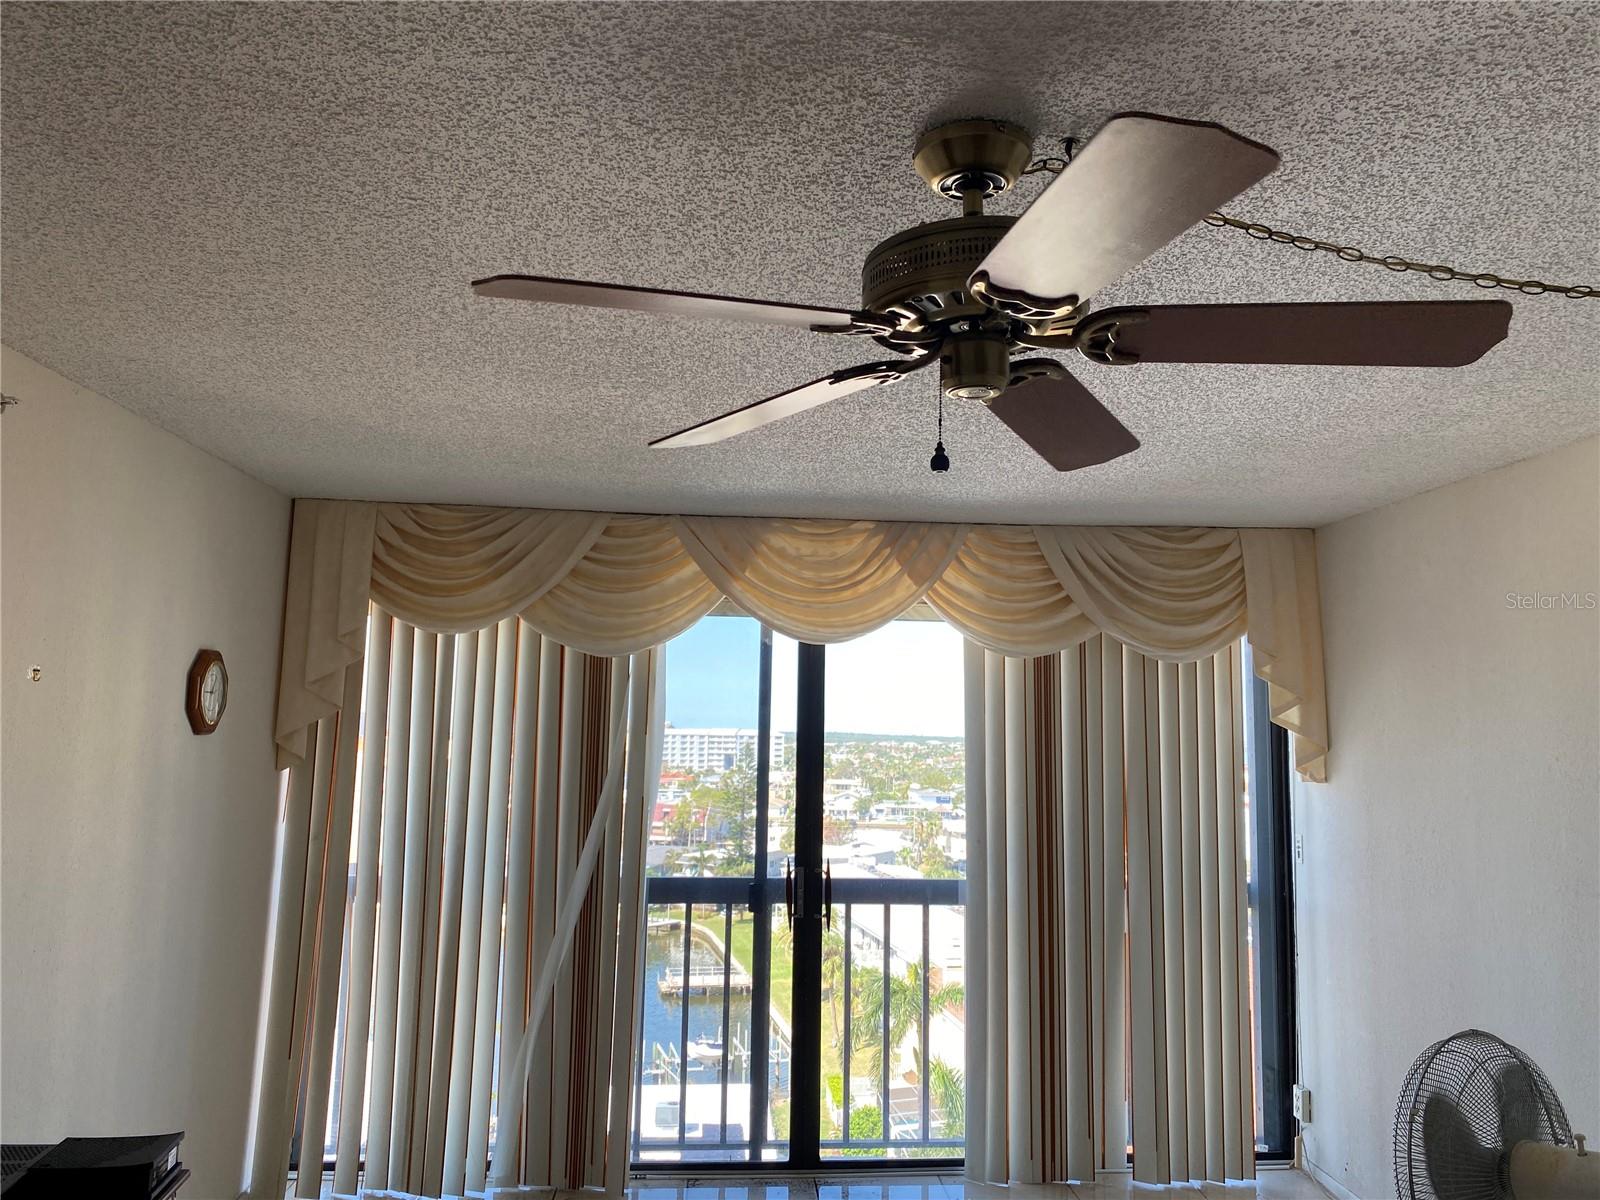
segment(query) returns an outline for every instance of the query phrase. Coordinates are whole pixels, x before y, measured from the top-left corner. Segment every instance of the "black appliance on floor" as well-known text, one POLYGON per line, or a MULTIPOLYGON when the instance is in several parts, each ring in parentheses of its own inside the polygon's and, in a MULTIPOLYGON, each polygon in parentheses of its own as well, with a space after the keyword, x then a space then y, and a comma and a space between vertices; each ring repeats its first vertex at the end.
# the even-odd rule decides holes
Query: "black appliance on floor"
POLYGON ((99 1200, 170 1200, 191 1174, 177 1158, 183 1132, 178 1133, 122 1137, 75 1137, 51 1144, 6 1145, 0 1148, 0 1192, 9 1200, 48 1200, 77 1196, 94 1196, 99 1200))

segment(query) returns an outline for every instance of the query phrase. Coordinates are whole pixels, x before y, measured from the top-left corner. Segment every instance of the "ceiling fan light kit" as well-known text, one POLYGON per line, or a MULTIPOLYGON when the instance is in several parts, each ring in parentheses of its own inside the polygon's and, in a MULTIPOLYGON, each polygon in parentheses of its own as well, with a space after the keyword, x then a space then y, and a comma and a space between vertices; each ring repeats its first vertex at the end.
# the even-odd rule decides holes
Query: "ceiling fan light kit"
MULTIPOLYGON (((1104 463, 1137 449, 1140 443, 1058 360, 1017 357, 1030 351, 1075 352, 1100 365, 1123 366, 1144 362, 1443 367, 1473 362, 1506 336, 1512 306, 1499 301, 1144 306, 1090 311, 1088 300, 1277 167, 1277 153, 1220 125, 1138 113, 1114 116, 1076 155, 1031 165, 1032 134, 1001 120, 963 120, 931 128, 916 141, 912 165, 935 193, 962 204, 961 216, 914 226, 883 240, 868 253, 862 269, 862 307, 850 310, 510 274, 476 280, 472 288, 483 296, 772 324, 874 340, 896 358, 850 367, 652 440, 653 447, 681 447, 721 441, 835 399, 900 379, 937 362, 941 400, 981 402, 1054 468, 1065 472, 1104 463), (1051 170, 1053 180, 1019 217, 985 214, 983 204, 1035 170, 1051 170)), ((930 468, 947 471, 941 415, 941 437, 930 468)))

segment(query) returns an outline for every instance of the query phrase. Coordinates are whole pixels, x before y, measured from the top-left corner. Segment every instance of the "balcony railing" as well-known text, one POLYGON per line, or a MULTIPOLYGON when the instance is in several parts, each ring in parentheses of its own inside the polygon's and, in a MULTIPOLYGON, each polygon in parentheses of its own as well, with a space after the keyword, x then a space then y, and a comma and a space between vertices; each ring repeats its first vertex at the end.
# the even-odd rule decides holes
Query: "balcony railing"
MULTIPOLYGON (((964 1145, 963 1105, 948 1091, 960 1088, 964 1063, 964 998, 960 935, 949 936, 961 923, 960 908, 926 902, 919 904, 845 903, 836 917, 839 939, 825 942, 825 980, 838 970, 841 1035, 836 1042, 842 1086, 824 1098, 834 1132, 820 1141, 823 1156, 935 1157, 959 1156, 964 1145), (936 915, 945 935, 937 959, 933 932, 936 915), (942 1078, 947 1094, 935 1097, 934 1076, 942 1078)), ((870 881, 851 881, 853 893, 870 881)), ((834 1003, 832 995, 824 995, 825 1008, 834 1003)), ((830 1083, 825 1061, 825 1086, 830 1083)))
MULTIPOLYGON (((790 938, 778 906, 765 939, 758 939, 747 905, 730 899, 728 880, 649 879, 649 917, 632 1148, 635 1161, 737 1161, 787 1158, 791 1081, 790 938), (770 978, 758 969, 753 955, 760 940, 770 945, 770 978), (689 898, 705 884, 709 903, 689 898)), ((836 879, 831 925, 824 933, 821 1079, 803 1086, 822 1088, 820 1150, 825 1158, 948 1158, 961 1156, 964 1144, 964 1026, 962 880, 836 879)))
MULTIPOLYGON (((632 1146, 634 1160, 742 1160, 784 1142, 770 1117, 775 1100, 786 1113, 789 1082, 789 1027, 778 1006, 772 1004, 754 963, 755 929, 747 906, 736 903, 697 903, 691 900, 667 905, 650 901, 632 1146), (760 1137, 751 1138, 753 1106, 760 1116, 760 1137), (758 1077, 752 1067, 764 1061, 767 1069, 758 1077), (756 1016, 765 1007, 767 1022, 756 1016)), ((698 881, 724 890, 727 880, 648 880, 647 902, 665 891, 698 881)))

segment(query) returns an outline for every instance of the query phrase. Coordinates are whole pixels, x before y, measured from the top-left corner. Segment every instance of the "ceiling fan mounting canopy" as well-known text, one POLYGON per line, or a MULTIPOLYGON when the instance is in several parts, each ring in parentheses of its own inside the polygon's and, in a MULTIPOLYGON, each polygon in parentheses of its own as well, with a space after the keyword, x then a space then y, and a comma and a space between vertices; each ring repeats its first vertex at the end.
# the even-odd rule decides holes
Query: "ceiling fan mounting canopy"
POLYGON ((1003 120, 971 119, 941 124, 922 133, 915 146, 912 160, 916 170, 934 191, 958 201, 973 191, 990 198, 1011 187, 1027 168, 1032 154, 1033 135, 1023 127, 1003 120))
POLYGON ((1146 306, 1090 311, 1087 300, 1276 168, 1277 153, 1216 124, 1129 112, 1109 119, 1019 217, 986 215, 982 203, 1012 186, 1028 169, 1033 139, 1025 128, 999 120, 963 120, 928 129, 916 142, 912 165, 936 193, 961 202, 963 215, 902 230, 872 248, 862 268, 862 308, 853 310, 505 273, 473 281, 478 295, 775 325, 874 339, 896 358, 849 367, 653 440, 660 447, 714 443, 853 393, 895 382, 937 361, 942 393, 955 400, 979 400, 1057 471, 1101 464, 1139 448, 1139 441, 1060 363, 1047 357, 1012 361, 1019 350, 1073 351, 1106 366, 1150 362, 1453 367, 1474 361, 1505 337, 1512 306, 1502 301, 1146 306))

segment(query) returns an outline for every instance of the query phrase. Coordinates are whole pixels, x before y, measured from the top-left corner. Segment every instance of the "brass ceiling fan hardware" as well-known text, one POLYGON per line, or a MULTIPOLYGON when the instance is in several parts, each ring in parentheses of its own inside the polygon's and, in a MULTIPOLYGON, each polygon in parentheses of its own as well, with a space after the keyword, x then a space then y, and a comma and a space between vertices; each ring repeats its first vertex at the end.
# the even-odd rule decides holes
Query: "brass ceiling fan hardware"
POLYGON ((1124 328, 1148 321, 1148 312, 1135 308, 1103 310, 1077 325, 1073 335, 1074 348, 1093 361, 1106 365, 1131 365, 1140 361, 1137 355, 1117 346, 1118 339, 1124 328))
POLYGON ((1043 358, 1017 360, 1011 363, 1008 385, 1014 387, 1033 379, 1042 378, 1060 379, 1070 377, 1064 365, 1054 359, 1043 358))
POLYGON ((997 311, 1013 317, 1031 328, 1046 327, 1068 319, 1082 307, 1079 296, 1073 293, 1053 298, 1038 297, 1020 289, 1007 288, 994 283, 986 272, 981 269, 974 273, 968 283, 970 293, 997 311))
MULTIPOLYGON (((1139 440, 1054 358, 1011 359, 1021 350, 1072 351, 1107 366, 1166 362, 1328 365, 1455 366, 1475 361, 1506 336, 1512 306, 1502 301, 1141 306, 1089 311, 1089 300, 1199 221, 1239 226, 1255 236, 1401 269, 1446 270, 1387 260, 1219 216, 1215 209, 1271 173, 1280 161, 1273 150, 1218 125, 1141 113, 1114 116, 1081 149, 1068 140, 1064 157, 1031 159, 1031 134, 1015 124, 993 120, 960 121, 930 129, 917 140, 912 165, 935 192, 961 204, 961 215, 913 226, 881 241, 865 256, 860 309, 832 308, 533 276, 494 274, 471 284, 481 296, 763 324, 872 339, 898 358, 849 367, 653 440, 652 447, 712 444, 853 393, 896 382, 938 361, 941 402, 937 459, 949 464, 942 445, 942 399, 980 401, 1057 471, 1101 464, 1139 448, 1139 440), (1053 179, 1019 217, 984 214, 983 203, 1031 173, 1049 173, 1053 179)), ((1548 285, 1477 276, 1480 286, 1550 289, 1548 285)))
POLYGON ((926 131, 918 138, 913 153, 913 167, 935 192, 959 201, 974 192, 981 198, 993 197, 1009 189, 1029 167, 1033 138, 1031 132, 1018 125, 1000 120, 973 119, 942 124, 926 131))
POLYGON ((1009 338, 1000 333, 979 331, 954 335, 945 341, 940 351, 941 378, 940 383, 942 395, 954 400, 979 400, 987 403, 1002 393, 1010 382, 1009 338))

